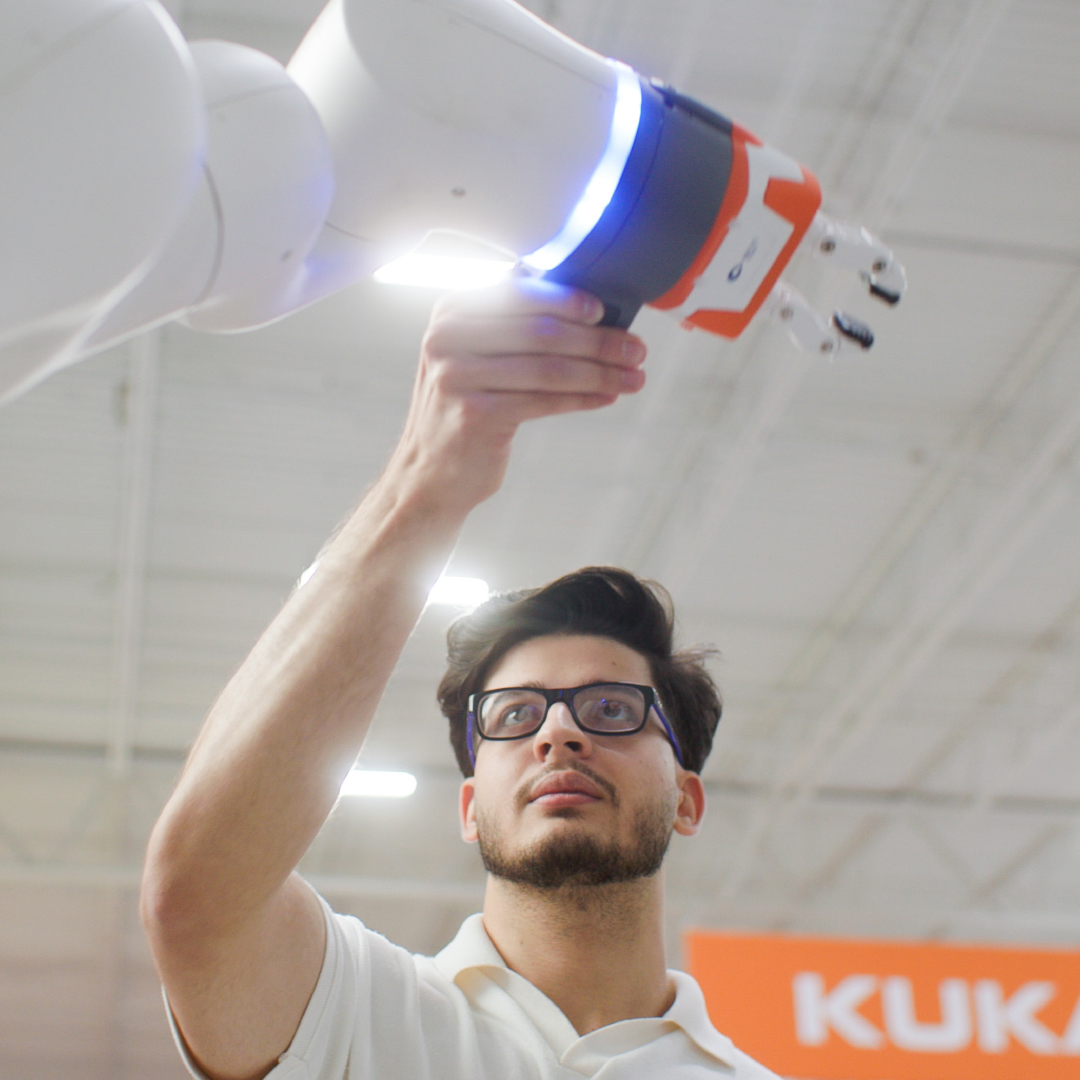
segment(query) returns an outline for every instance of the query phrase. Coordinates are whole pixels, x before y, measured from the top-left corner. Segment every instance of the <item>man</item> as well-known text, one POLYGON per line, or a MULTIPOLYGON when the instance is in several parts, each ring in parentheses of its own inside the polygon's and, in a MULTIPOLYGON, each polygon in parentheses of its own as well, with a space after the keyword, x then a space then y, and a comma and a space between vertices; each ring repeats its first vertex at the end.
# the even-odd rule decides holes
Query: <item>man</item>
POLYGON ((710 1027, 694 980, 664 968, 660 861, 672 831, 692 835, 705 809, 700 769, 720 710, 713 688, 693 656, 670 656, 670 618, 658 596, 624 572, 598 570, 493 608, 458 629, 440 696, 466 776, 461 793, 462 836, 479 841, 490 876, 483 910, 436 959, 413 957, 349 919, 334 916, 294 869, 331 810, 392 669, 469 511, 500 487, 515 429, 526 419, 605 406, 643 386, 644 343, 626 331, 598 326, 602 305, 585 294, 547 283, 520 280, 493 290, 456 293, 438 305, 426 334, 405 431, 383 475, 323 553, 317 572, 286 604, 213 707, 150 840, 142 896, 143 917, 190 1069, 213 1080, 386 1080, 597 1076, 603 1078, 736 1076, 737 1080, 771 1077, 710 1027))

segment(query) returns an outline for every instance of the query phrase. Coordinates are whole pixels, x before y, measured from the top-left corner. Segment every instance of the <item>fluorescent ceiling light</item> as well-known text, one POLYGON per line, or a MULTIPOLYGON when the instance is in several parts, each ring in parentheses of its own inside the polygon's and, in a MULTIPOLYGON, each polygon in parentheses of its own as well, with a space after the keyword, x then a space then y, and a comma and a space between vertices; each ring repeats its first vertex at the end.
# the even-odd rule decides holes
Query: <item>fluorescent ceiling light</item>
POLYGON ((560 232, 543 246, 522 259, 523 263, 539 271, 547 271, 561 264, 581 243, 595 226, 610 202, 618 185, 637 134, 641 113, 641 88, 637 74, 630 67, 617 61, 608 60, 617 75, 616 100, 608 140, 601 158, 578 201, 560 232))
POLYGON ((398 284, 441 289, 475 288, 497 284, 508 276, 514 265, 511 261, 489 259, 412 253, 387 264, 375 272, 374 277, 376 281, 386 284, 398 284))
POLYGON ((410 796, 415 791, 417 784, 416 778, 411 774, 402 772, 353 769, 347 776, 340 790, 341 796, 372 797, 392 797, 397 798, 410 796))
POLYGON ((478 578, 442 576, 428 594, 428 605, 445 605, 466 608, 473 608, 486 601, 491 594, 486 582, 478 578))

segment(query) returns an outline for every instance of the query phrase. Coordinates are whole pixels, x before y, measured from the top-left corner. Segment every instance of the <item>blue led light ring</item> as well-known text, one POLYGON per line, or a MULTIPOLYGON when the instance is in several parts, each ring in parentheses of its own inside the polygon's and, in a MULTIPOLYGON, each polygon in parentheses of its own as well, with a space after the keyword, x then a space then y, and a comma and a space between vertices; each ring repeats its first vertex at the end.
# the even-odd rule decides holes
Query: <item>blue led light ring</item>
POLYGON ((641 113, 636 137, 613 196, 594 228, 559 266, 545 273, 545 278, 581 289, 601 298, 606 308, 602 324, 628 328, 642 305, 666 293, 680 280, 707 240, 721 208, 730 176, 733 151, 729 124, 710 113, 708 119, 698 115, 705 109, 684 107, 682 98, 672 95, 672 101, 655 86, 641 81, 641 113))
POLYGON ((614 68, 617 76, 616 99, 608 140, 604 151, 579 200, 559 233, 540 248, 521 259, 524 264, 541 272, 553 269, 570 256, 597 224, 615 193, 636 138, 642 110, 641 88, 637 74, 624 63, 608 59, 608 63, 614 68))

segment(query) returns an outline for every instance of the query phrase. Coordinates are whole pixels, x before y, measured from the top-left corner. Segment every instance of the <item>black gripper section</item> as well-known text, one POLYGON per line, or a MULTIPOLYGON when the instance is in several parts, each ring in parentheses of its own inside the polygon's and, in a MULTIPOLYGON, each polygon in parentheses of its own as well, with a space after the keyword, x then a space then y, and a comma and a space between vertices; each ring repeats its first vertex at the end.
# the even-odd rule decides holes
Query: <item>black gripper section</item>
POLYGON ((897 304, 901 298, 901 294, 884 288, 871 282, 869 286, 870 294, 882 300, 891 305, 897 304))
POLYGON ((859 345, 864 349, 868 349, 874 344, 874 334, 868 325, 855 318, 840 311, 835 311, 832 320, 838 331, 845 337, 859 345))

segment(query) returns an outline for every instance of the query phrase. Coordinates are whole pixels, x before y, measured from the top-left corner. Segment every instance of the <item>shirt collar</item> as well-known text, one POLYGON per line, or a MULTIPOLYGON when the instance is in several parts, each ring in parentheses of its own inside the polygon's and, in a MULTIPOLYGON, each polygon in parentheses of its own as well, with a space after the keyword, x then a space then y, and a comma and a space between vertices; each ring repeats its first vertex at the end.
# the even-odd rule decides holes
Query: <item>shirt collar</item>
MULTIPOLYGON (((702 991, 694 978, 683 972, 669 969, 668 974, 675 986, 676 994, 673 1004, 660 1020, 677 1025, 702 1050, 732 1068, 736 1066, 735 1050, 731 1040, 717 1031, 709 1019, 702 991)), ((435 965, 445 977, 456 982, 463 973, 472 969, 494 968, 512 974, 484 928, 482 915, 478 913, 467 918, 452 941, 434 957, 435 965)), ((536 993, 540 993, 531 984, 517 976, 536 993)))
POLYGON ((703 1050, 732 1068, 736 1067, 735 1047, 731 1040, 716 1029, 709 1018, 703 994, 699 985, 693 977, 682 971, 667 969, 676 989, 676 996, 672 1005, 664 1015, 664 1019, 674 1022, 703 1050))
POLYGON ((466 969, 488 967, 507 968, 505 962, 488 935, 484 926, 482 914, 476 913, 466 918, 454 939, 434 957, 434 962, 443 975, 453 981, 466 969))

